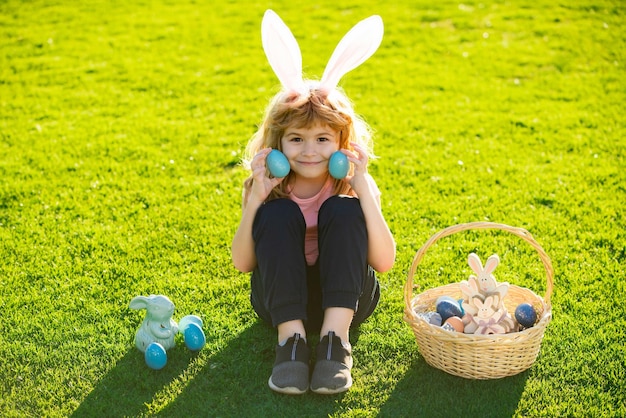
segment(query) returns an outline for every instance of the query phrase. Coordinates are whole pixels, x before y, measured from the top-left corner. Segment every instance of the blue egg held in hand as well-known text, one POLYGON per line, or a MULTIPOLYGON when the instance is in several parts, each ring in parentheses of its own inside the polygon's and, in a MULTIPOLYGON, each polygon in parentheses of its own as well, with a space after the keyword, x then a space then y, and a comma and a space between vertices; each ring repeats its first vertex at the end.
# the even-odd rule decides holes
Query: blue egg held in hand
POLYGON ((534 308, 531 304, 527 303, 523 303, 518 305, 515 311, 515 317, 518 322, 522 327, 527 328, 533 327, 537 319, 537 314, 534 308))
POLYGON ((198 351, 202 349, 206 343, 206 339, 201 327, 196 324, 192 322, 188 324, 184 332, 184 341, 186 345, 190 350, 194 351, 198 351))
POLYGON ((346 177, 348 173, 349 169, 349 161, 346 155, 339 151, 335 151, 331 156, 329 160, 329 164, 328 169, 331 176, 337 179, 342 179, 346 177))
POLYGON ((280 178, 287 176, 291 170, 289 162, 285 155, 279 150, 274 149, 266 156, 266 165, 270 172, 273 177, 280 178))
POLYGON ((167 361, 167 354, 165 348, 160 344, 156 342, 151 342, 147 347, 144 354, 146 364, 153 370, 160 370, 166 365, 167 361))

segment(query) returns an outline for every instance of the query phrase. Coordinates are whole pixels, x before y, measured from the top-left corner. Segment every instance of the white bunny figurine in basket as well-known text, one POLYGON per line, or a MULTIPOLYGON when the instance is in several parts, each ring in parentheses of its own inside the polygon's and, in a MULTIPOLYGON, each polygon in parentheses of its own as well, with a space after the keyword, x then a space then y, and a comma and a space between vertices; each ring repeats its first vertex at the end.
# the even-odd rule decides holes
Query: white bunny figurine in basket
POLYGON ((474 334, 505 334, 508 330, 508 326, 505 319, 507 312, 502 306, 498 295, 493 295, 488 297, 483 302, 477 296, 473 302, 478 309, 474 321, 476 324, 476 329, 474 330, 474 334))
POLYGON ((162 295, 152 295, 148 296, 137 296, 132 299, 129 306, 132 309, 146 309, 146 315, 140 327, 137 331, 135 337, 135 345, 141 352, 145 352, 148 345, 153 342, 158 342, 167 350, 174 347, 175 343, 174 339, 178 330, 178 325, 172 318, 175 308, 170 299, 162 295))
POLYGON ((508 293, 509 283, 505 282, 498 284, 492 273, 499 264, 500 260, 497 254, 494 254, 490 256, 485 264, 484 269, 480 258, 474 253, 470 253, 468 257, 468 264, 476 274, 476 276, 471 275, 469 279, 471 282, 472 278, 477 284, 479 291, 483 294, 499 293, 501 299, 508 293))
POLYGON ((509 288, 509 283, 505 282, 498 284, 492 273, 499 264, 500 260, 497 254, 491 255, 483 267, 481 260, 475 253, 470 253, 468 257, 468 264, 476 275, 470 275, 469 279, 460 283, 460 288, 464 296, 462 306, 466 313, 464 317, 465 333, 506 333, 513 329, 515 325, 503 302, 509 288), (492 316, 497 316, 497 327, 491 327, 491 332, 486 332, 484 324, 486 319, 493 319, 492 316), (494 310, 488 316, 485 310, 491 305, 494 310), (483 327, 480 326, 478 320, 483 321, 483 327))

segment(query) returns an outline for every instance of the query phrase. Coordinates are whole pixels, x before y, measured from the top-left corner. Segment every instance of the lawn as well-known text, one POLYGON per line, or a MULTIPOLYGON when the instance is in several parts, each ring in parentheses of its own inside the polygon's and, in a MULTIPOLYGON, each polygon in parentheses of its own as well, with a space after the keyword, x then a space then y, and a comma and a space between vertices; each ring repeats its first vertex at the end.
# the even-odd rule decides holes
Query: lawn
MULTIPOLYGON (((2 0, 0 10, 0 415, 8 417, 115 416, 479 416, 626 416, 626 208, 626 5, 619 0, 527 1, 313 1, 302 7, 283 0, 267 2, 182 0, 65 2, 50 0, 2 0), (259 322, 248 303, 249 278, 232 267, 229 244, 240 220, 241 186, 247 174, 239 164, 244 146, 261 119, 264 106, 279 86, 261 48, 260 22, 265 9, 273 8, 291 27, 302 48, 305 74, 319 78, 336 43, 354 23, 374 13, 383 16, 386 37, 377 53, 340 83, 375 132, 377 158, 369 167, 383 194, 383 211, 398 244, 395 268, 379 276, 383 295, 375 314, 352 335, 355 360, 353 388, 344 395, 288 397, 274 393, 266 386, 273 362, 274 331, 259 322), (524 373, 497 380, 470 380, 450 375, 426 365, 410 327, 403 321, 403 289, 414 254, 430 237, 448 226, 475 221, 491 221, 528 229, 550 257, 555 270, 552 313, 536 362, 524 373), (176 304, 175 320, 191 313, 203 317, 207 343, 198 353, 187 350, 180 334, 163 370, 150 370, 132 342, 144 312, 128 309, 134 295, 165 294, 176 304)), ((534 250, 514 235, 492 231, 469 231, 445 238, 429 250, 415 277, 417 292, 468 278, 467 253, 475 251, 484 259, 497 252, 502 260, 495 277, 546 294, 546 275, 534 250)))

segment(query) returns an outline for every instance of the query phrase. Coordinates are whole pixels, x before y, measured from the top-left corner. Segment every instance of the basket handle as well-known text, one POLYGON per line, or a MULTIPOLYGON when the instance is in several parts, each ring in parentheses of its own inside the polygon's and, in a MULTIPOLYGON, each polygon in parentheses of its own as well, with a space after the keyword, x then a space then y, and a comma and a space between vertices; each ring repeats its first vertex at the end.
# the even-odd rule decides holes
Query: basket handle
POLYGON ((488 222, 469 222, 471 223, 459 224, 448 227, 433 235, 419 250, 415 255, 408 275, 408 279, 405 285, 405 305, 410 306, 413 288, 413 277, 418 265, 423 258, 428 248, 440 239, 452 235, 456 233, 474 229, 494 229, 508 232, 521 238, 532 246, 538 253, 546 271, 547 281, 546 292, 544 296, 544 301, 548 307, 551 307, 550 299, 553 289, 553 280, 554 272, 550 258, 539 244, 535 240, 529 232, 523 228, 513 227, 503 224, 488 222))

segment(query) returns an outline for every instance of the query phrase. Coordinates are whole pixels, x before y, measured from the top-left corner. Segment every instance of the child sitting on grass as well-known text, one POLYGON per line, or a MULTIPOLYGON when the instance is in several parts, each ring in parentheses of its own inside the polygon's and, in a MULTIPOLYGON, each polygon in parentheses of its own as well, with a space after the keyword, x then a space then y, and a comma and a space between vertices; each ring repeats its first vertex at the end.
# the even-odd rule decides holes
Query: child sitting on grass
POLYGON ((232 243, 232 257, 235 267, 242 272, 251 272, 251 303, 258 315, 277 329, 276 359, 268 383, 271 389, 280 393, 303 394, 310 388, 315 393, 330 394, 344 392, 351 387, 352 350, 349 340, 349 330, 363 322, 374 311, 381 292, 374 271, 384 272, 392 268, 395 257, 395 243, 381 211, 380 192, 367 167, 371 152, 371 137, 367 124, 354 112, 350 102, 336 84, 344 74, 359 65, 375 52, 382 38, 382 22, 377 15, 362 22, 346 35, 332 56, 321 82, 302 81, 299 49, 293 36, 277 15, 268 10, 263 20, 263 42, 268 59, 284 87, 269 104, 262 124, 247 146, 243 164, 252 171, 244 184, 242 217, 232 243), (288 160, 291 172, 278 179, 269 173, 266 159, 272 149, 280 150, 288 160), (346 178, 336 179, 329 174, 329 158, 340 149, 352 165, 346 178), (316 349, 315 364, 311 377, 309 371, 311 356, 306 334, 319 331, 321 339, 316 349))

